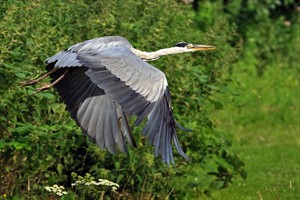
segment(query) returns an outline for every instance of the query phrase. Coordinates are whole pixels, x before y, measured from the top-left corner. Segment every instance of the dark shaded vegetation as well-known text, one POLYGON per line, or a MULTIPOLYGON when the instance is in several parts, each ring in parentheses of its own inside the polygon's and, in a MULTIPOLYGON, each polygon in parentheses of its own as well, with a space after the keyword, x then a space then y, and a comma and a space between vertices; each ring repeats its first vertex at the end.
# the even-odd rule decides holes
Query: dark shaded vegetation
MULTIPOLYGON (((224 137, 226 130, 218 130, 208 114, 215 110, 222 109, 227 100, 217 98, 217 94, 225 93, 231 96, 239 92, 241 88, 229 89, 228 84, 237 81, 232 78, 233 68, 239 57, 243 60, 243 65, 255 65, 257 73, 261 75, 267 67, 266 63, 275 62, 274 53, 288 52, 290 56, 286 62, 296 63, 299 57, 285 47, 295 45, 296 29, 284 25, 287 20, 293 24, 299 22, 295 13, 296 6, 293 1, 260 5, 239 1, 224 4, 225 1, 198 1, 198 12, 194 12, 191 6, 174 1, 157 0, 153 1, 55 1, 12 1, 0 4, 0 15, 2 20, 0 24, 0 142, 0 161, 2 169, 0 173, 0 196, 35 199, 46 198, 56 198, 43 189, 48 185, 59 184, 71 189, 73 172, 83 176, 88 173, 97 178, 106 178, 119 184, 118 194, 109 191, 105 193, 107 197, 192 199, 208 195, 213 191, 228 187, 235 177, 247 177, 242 160, 231 150, 231 139, 224 137), (126 37, 134 47, 142 50, 151 51, 171 46, 181 41, 215 45, 218 49, 213 52, 186 54, 163 57, 151 64, 165 72, 170 86, 175 116, 179 123, 193 130, 193 132, 179 132, 179 138, 184 149, 193 162, 187 163, 179 156, 175 158, 176 166, 168 167, 162 163, 161 158, 154 158, 153 149, 141 135, 141 127, 134 127, 134 134, 139 148, 130 149, 129 155, 119 154, 114 156, 101 150, 84 136, 66 111, 54 89, 36 94, 33 87, 20 88, 19 83, 31 77, 45 73, 44 59, 75 43, 89 39, 108 35, 120 35, 126 37), (285 15, 284 9, 292 9, 291 14, 285 15)), ((101 197, 102 193, 88 188, 84 193, 74 191, 69 193, 66 198, 96 199, 101 197)))

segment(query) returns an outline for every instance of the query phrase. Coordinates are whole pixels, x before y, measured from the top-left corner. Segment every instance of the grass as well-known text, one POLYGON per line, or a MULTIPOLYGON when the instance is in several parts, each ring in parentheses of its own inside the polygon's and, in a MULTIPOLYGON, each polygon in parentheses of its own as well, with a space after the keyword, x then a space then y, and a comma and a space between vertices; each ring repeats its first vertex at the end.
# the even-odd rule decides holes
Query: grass
POLYGON ((215 193, 213 198, 220 200, 237 200, 241 199, 246 200, 289 200, 300 199, 300 159, 299 155, 300 139, 300 86, 299 71, 294 68, 281 68, 277 66, 273 68, 269 67, 262 77, 257 77, 254 72, 255 70, 250 68, 246 69, 241 68, 235 71, 235 75, 239 77, 240 81, 244 89, 234 100, 228 100, 228 105, 222 110, 212 114, 212 116, 220 128, 224 130, 228 130, 228 134, 233 134, 234 140, 233 150, 239 153, 246 165, 246 169, 248 176, 246 180, 235 180, 232 186, 227 189, 215 193))

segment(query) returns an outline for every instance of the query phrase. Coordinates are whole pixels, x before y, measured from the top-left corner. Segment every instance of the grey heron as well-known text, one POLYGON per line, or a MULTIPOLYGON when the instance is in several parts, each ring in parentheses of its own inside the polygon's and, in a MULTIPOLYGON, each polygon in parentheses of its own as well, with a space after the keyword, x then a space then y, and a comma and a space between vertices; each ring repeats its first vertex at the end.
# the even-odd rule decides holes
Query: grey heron
POLYGON ((176 127, 183 129, 175 120, 173 114, 171 104, 171 98, 165 73, 146 62, 158 59, 161 56, 203 50, 211 50, 216 47, 208 45, 195 45, 184 42, 177 43, 175 46, 152 52, 141 51, 132 47, 128 40, 119 36, 106 36, 85 41, 74 45, 60 52, 46 60, 48 73, 38 79, 26 81, 23 85, 27 85, 36 83, 48 76, 51 76, 51 83, 38 88, 37 92, 53 87, 57 90, 71 116, 81 128, 83 132, 101 148, 107 150, 114 155, 117 151, 117 147, 122 152, 128 152, 126 141, 132 146, 136 146, 134 139, 132 135, 129 120, 130 116, 136 116, 135 125, 138 125, 147 118, 147 121, 142 131, 143 135, 147 136, 150 142, 154 146, 155 156, 161 156, 163 161, 169 165, 170 162, 174 163, 172 144, 173 142, 179 154, 188 160, 188 158, 180 146, 176 131, 176 127))

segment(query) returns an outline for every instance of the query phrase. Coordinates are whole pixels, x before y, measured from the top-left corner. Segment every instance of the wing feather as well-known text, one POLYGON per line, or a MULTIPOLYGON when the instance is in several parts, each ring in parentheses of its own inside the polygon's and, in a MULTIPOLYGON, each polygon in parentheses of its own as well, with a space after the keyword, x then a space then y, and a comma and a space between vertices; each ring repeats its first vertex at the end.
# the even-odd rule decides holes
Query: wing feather
POLYGON ((149 113, 150 113, 154 106, 154 103, 149 102, 145 108, 141 112, 137 113, 138 118, 136 120, 134 123, 135 126, 136 124, 136 126, 140 124, 148 114, 149 113))
POLYGON ((104 107, 104 117, 105 115, 104 122, 105 120, 104 127, 104 132, 105 130, 104 137, 106 147, 110 153, 114 154, 116 153, 114 140, 113 139, 113 134, 109 134, 112 133, 112 129, 111 125, 110 120, 113 120, 108 118, 110 118, 110 112, 113 112, 110 109, 109 104, 104 107))
POLYGON ((77 117, 80 122, 80 124, 84 130, 86 133, 88 129, 88 125, 91 117, 91 112, 92 114, 94 105, 93 103, 93 98, 87 98, 82 104, 79 108, 77 113, 77 117))
MULTIPOLYGON (((89 77, 84 74, 89 69, 82 67, 84 68, 74 68, 59 82, 54 86, 58 91, 63 100, 66 104, 67 108, 70 112, 72 117, 86 134, 102 148, 107 150, 112 153, 116 153, 116 144, 121 152, 127 152, 125 139, 127 139, 129 144, 136 147, 136 145, 132 136, 130 127, 127 121, 127 116, 122 110, 121 106, 114 102, 110 97, 106 95, 104 91, 91 81, 89 77), (123 119, 119 122, 119 118, 123 119)), ((63 74, 65 69, 61 69, 50 76, 54 80, 62 74, 63 74)), ((48 66, 48 70, 51 71, 51 66, 48 66)))
MULTIPOLYGON (((98 146, 102 149, 106 149, 105 138, 105 128, 104 124, 106 123, 105 119, 104 114, 103 114, 98 117, 98 121, 96 129, 97 129, 97 134, 95 136, 95 141, 98 146)), ((104 107, 102 106, 100 107, 99 108, 99 113, 104 113, 103 110, 104 112, 104 107)))
MULTIPOLYGON (((96 85, 96 81, 102 77, 102 73, 95 73, 99 71, 98 66, 104 66, 113 74, 123 83, 142 96, 148 101, 154 102, 158 100, 159 96, 155 96, 156 99, 148 99, 147 95, 153 90, 157 91, 157 89, 162 96, 167 85, 167 82, 165 76, 161 71, 137 57, 133 53, 129 48, 120 47, 116 47, 105 50, 94 56, 84 54, 84 55, 79 54, 78 59, 86 66, 91 69, 86 73, 96 85), (150 84, 154 82, 158 84, 150 84)), ((99 87, 103 88, 105 92, 106 89, 104 85, 100 84, 99 87)), ((113 100, 118 101, 117 98, 113 100)))
POLYGON ((100 100, 99 98, 93 98, 93 104, 95 105, 90 105, 90 107, 93 106, 93 108, 91 112, 90 120, 89 120, 87 128, 87 132, 91 134, 89 135, 93 138, 95 138, 95 133, 96 135, 97 130, 98 116, 97 117, 99 110, 99 106, 101 105, 100 100))

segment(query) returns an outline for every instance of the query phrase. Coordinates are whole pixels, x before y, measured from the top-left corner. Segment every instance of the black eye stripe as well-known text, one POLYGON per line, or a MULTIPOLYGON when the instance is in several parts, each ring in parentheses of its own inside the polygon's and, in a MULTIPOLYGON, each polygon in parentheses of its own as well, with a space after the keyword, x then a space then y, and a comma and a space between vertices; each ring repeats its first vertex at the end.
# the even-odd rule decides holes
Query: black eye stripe
POLYGON ((175 47, 184 47, 188 45, 188 43, 184 42, 180 42, 176 44, 175 43, 175 47))

